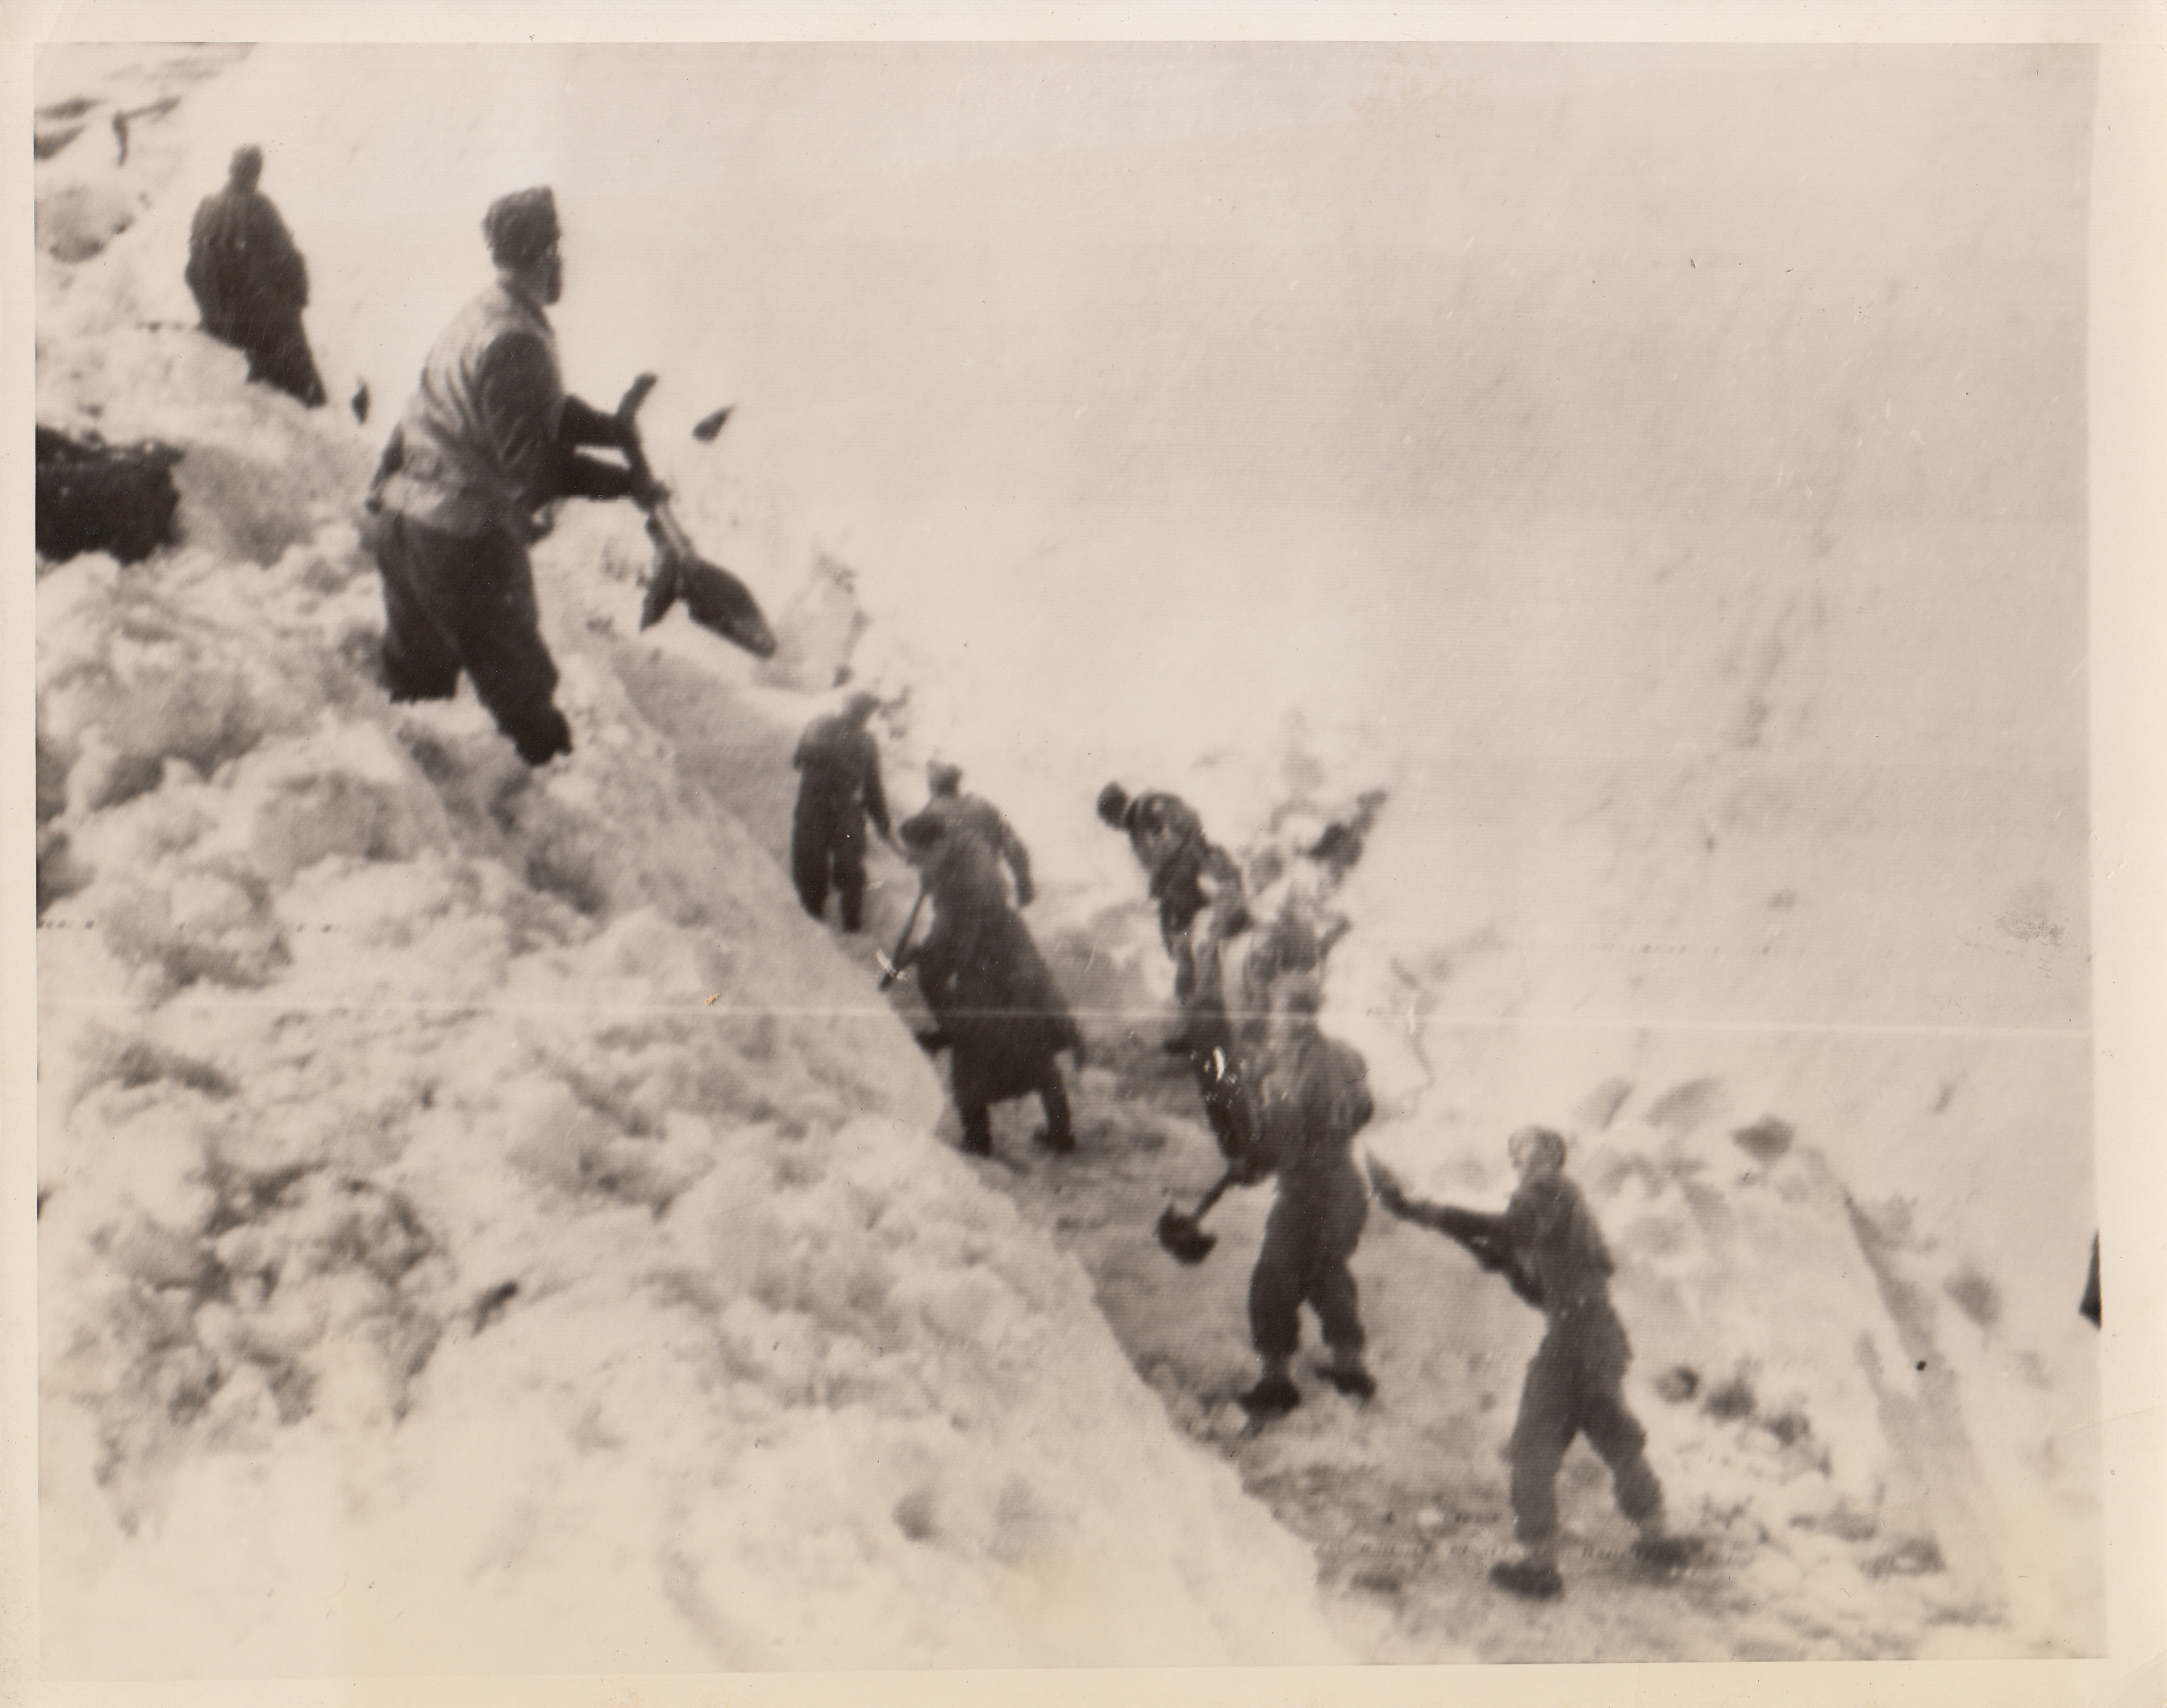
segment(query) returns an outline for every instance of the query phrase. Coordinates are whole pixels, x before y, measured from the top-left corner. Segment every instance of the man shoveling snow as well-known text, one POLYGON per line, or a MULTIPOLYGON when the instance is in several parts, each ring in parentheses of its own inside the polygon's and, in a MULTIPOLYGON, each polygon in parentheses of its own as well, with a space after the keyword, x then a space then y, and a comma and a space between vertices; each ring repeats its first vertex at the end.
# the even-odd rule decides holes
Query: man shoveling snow
POLYGON ((533 519, 542 506, 563 497, 627 498, 651 507, 660 491, 639 466, 621 468, 577 452, 582 445, 635 450, 637 432, 628 416, 606 415, 563 390, 554 332, 544 311, 561 296, 564 274, 554 197, 545 186, 502 197, 490 208, 483 225, 497 280, 464 309, 430 351, 416 394, 385 451, 367 503, 387 611, 383 661, 386 685, 395 701, 452 698, 464 669, 493 718, 530 766, 572 751, 572 732, 554 699, 558 672, 541 634, 527 543, 542 531, 533 519))
POLYGON ((1365 1342, 1356 1281, 1348 1266, 1366 1220, 1368 1196, 1349 1147, 1375 1112, 1363 1059, 1352 1047, 1322 1035, 1317 1019, 1322 995, 1313 977, 1285 979, 1276 996, 1273 1039, 1258 1090, 1257 1140, 1244 1173, 1252 1180, 1275 1172, 1280 1185, 1252 1277, 1248 1300, 1253 1341, 1264 1366, 1259 1381, 1239 1399, 1243 1409, 1260 1421, 1283 1415, 1301 1403, 1289 1370, 1300 1339, 1300 1309, 1306 1302, 1316 1309, 1330 1359, 1318 1372, 1343 1393, 1366 1401, 1376 1390, 1363 1356, 1365 1342))
POLYGON ((1544 1312, 1547 1332, 1529 1363, 1511 1443, 1511 1500, 1523 1556, 1494 1565, 1490 1576, 1502 1588, 1529 1599, 1555 1598, 1564 1588, 1557 1566, 1556 1475, 1573 1439, 1582 1433, 1610 1468, 1619 1507, 1640 1529, 1635 1555, 1648 1565, 1671 1569, 1688 1564, 1698 1552, 1690 1539, 1672 1536, 1664 1526, 1662 1489, 1645 1457, 1645 1433, 1624 1402, 1621 1385, 1632 1350, 1608 1297, 1608 1277, 1614 1268, 1602 1233, 1577 1187, 1563 1177, 1567 1148, 1560 1134, 1532 1125, 1512 1134, 1507 1152, 1521 1181, 1502 1214, 1489 1214, 1412 1198, 1389 1170, 1372 1158, 1369 1170, 1379 1199, 1393 1214, 1438 1231, 1465 1245, 1484 1266, 1503 1273, 1519 1296, 1544 1312))

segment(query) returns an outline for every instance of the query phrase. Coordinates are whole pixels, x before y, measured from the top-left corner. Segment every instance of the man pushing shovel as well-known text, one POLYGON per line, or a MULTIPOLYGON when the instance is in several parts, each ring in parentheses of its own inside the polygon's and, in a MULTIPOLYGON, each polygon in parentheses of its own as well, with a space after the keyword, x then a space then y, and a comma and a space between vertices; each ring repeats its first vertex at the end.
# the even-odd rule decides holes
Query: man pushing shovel
POLYGON ((1317 1023, 1322 993, 1313 976, 1299 975, 1283 979, 1274 990, 1270 1042, 1255 1092, 1255 1139, 1193 1214, 1163 1215, 1158 1229, 1160 1242, 1182 1262, 1198 1263, 1216 1242, 1197 1225, 1203 1214, 1228 1187, 1277 1176, 1278 1190, 1251 1280, 1248 1303, 1253 1341, 1264 1366, 1258 1380, 1238 1401, 1258 1424, 1283 1416, 1301 1404, 1290 1370, 1301 1339, 1300 1309, 1306 1303, 1317 1311, 1330 1358, 1317 1372, 1346 1395, 1367 1401, 1377 1387, 1364 1362, 1357 1283, 1349 1266, 1367 1217, 1367 1190, 1350 1152, 1354 1139, 1375 1113, 1363 1058, 1348 1044, 1324 1037, 1317 1023))
POLYGON ((1560 1595, 1555 1482, 1565 1455, 1576 1436, 1583 1434, 1611 1470, 1618 1505, 1640 1530, 1634 1552, 1645 1564, 1672 1570, 1689 1564, 1698 1551, 1691 1539, 1671 1535, 1664 1526, 1662 1489, 1645 1457, 1645 1432, 1625 1404, 1621 1386, 1632 1351, 1607 1292, 1613 1262, 1601 1232, 1577 1187, 1563 1175, 1567 1148, 1560 1134, 1530 1125, 1511 1134, 1507 1152, 1521 1181, 1502 1215, 1413 1199, 1389 1170, 1372 1158, 1369 1171, 1379 1199, 1391 1213, 1457 1240, 1487 1269, 1503 1273, 1518 1294, 1544 1313, 1547 1332, 1529 1364, 1511 1444, 1511 1500, 1523 1556, 1494 1565, 1490 1576, 1500 1587, 1527 1599, 1550 1599, 1560 1595))

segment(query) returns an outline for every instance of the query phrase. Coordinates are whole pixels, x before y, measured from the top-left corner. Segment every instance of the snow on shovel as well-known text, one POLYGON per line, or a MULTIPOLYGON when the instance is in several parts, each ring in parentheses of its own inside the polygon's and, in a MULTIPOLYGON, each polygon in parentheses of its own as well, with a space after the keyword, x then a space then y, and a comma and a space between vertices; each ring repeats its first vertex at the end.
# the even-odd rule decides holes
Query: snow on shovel
POLYGON ((1192 1212, 1184 1214, 1169 1204, 1162 1213, 1156 1227, 1158 1241, 1179 1262, 1191 1266, 1200 1264, 1216 1245, 1216 1236, 1204 1230, 1200 1225, 1203 1218, 1228 1189, 1238 1182, 1239 1168, 1232 1166, 1205 1194, 1192 1212))
MULTIPOLYGON (((643 631, 660 621, 681 599, 693 621, 760 658, 773 657, 777 640, 750 590, 735 576, 702 558, 676 517, 666 497, 657 497, 650 505, 645 527, 656 546, 655 562, 644 600, 640 625, 643 631)), ((629 424, 656 382, 654 374, 642 374, 633 383, 617 408, 617 417, 629 424)), ((624 454, 635 473, 651 483, 651 473, 635 432, 624 454)))

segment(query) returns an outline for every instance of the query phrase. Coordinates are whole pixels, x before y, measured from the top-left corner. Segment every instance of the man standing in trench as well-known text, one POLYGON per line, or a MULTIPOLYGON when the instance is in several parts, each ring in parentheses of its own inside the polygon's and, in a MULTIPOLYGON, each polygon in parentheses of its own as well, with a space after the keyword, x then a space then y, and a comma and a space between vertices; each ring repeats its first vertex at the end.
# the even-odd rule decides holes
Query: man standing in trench
POLYGON ((1660 1570, 1676 1570, 1698 1557, 1696 1541, 1666 1529, 1663 1491, 1645 1455, 1645 1435, 1621 1393, 1632 1350, 1608 1293, 1613 1261, 1578 1187, 1564 1175, 1567 1150, 1562 1135, 1550 1129, 1529 1125, 1510 1135, 1507 1155, 1521 1181, 1502 1215, 1415 1199, 1389 1170, 1372 1158, 1370 1167, 1378 1198, 1393 1214, 1456 1239, 1545 1315, 1546 1334, 1529 1366, 1511 1442, 1510 1500, 1523 1555, 1494 1565, 1490 1576, 1500 1587, 1523 1598, 1544 1600, 1561 1594, 1555 1480, 1574 1438, 1583 1435, 1611 1470, 1617 1505, 1636 1526, 1635 1557, 1660 1570))
POLYGON ((801 780, 792 822, 792 861, 793 880, 805 912, 822 919, 831 886, 839 896, 841 929, 849 933, 861 930, 866 879, 865 859, 867 821, 884 840, 893 841, 881 772, 879 747, 867 724, 881 704, 877 695, 861 690, 850 696, 839 711, 817 718, 803 731, 792 758, 801 780))
POLYGON ((478 697, 529 766, 572 751, 571 730, 553 699, 559 674, 541 635, 527 544, 541 533, 536 512, 564 496, 654 502, 661 489, 626 468, 579 454, 581 445, 628 449, 637 443, 634 426, 564 394, 547 307, 559 300, 564 279, 554 193, 544 186, 500 198, 482 222, 497 278, 458 314, 430 352, 416 394, 384 452, 368 503, 387 612, 382 657, 387 687, 394 701, 452 698, 462 669, 473 679, 478 697))
POLYGON ((1283 1415, 1301 1401, 1290 1370, 1301 1336, 1300 1309, 1305 1303, 1315 1309, 1330 1358, 1317 1372, 1343 1393, 1364 1401, 1374 1396, 1376 1385, 1364 1362, 1365 1331, 1359 1315, 1358 1285, 1349 1266, 1367 1216, 1368 1192, 1350 1152, 1354 1139, 1375 1113, 1362 1056, 1319 1030, 1320 986, 1311 975, 1284 978, 1274 994, 1270 1039, 1257 1094, 1256 1141, 1241 1161, 1250 1181, 1277 1175, 1278 1190, 1251 1280, 1248 1298, 1253 1342, 1264 1366, 1258 1382, 1239 1398, 1243 1409, 1260 1421, 1283 1415))

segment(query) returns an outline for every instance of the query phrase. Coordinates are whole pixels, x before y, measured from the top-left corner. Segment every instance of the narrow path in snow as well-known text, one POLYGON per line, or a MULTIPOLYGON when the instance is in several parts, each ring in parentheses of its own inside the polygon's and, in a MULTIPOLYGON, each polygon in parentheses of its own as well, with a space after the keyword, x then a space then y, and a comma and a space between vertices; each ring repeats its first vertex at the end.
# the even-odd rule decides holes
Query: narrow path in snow
MULTIPOLYGON (((1110 1325, 1179 1427, 1234 1463, 1250 1492, 1317 1551, 1321 1590, 1348 1640, 1375 1661, 1438 1661, 1465 1652, 1487 1661, 1861 1658, 1913 1652, 1920 1626, 1905 1597, 1838 1621, 1815 1598, 1765 1605, 1720 1550, 1709 1566, 1668 1583, 1650 1578, 1627 1554, 1631 1531, 1611 1507, 1607 1473, 1584 1446, 1570 1457, 1560 1488, 1568 1537, 1566 1598, 1533 1606, 1502 1594, 1487 1581, 1488 1565, 1511 1545, 1502 1447, 1539 1320, 1441 1242, 1374 1214, 1355 1262, 1380 1396, 1364 1407, 1306 1376, 1303 1407, 1267 1429, 1252 1431, 1233 1398, 1254 1376, 1245 1316, 1247 1283, 1270 1198, 1269 1187, 1229 1195, 1208 1219, 1220 1244, 1202 1266, 1185 1269, 1158 1246, 1153 1225, 1165 1203, 1190 1203, 1216 1176, 1220 1162, 1184 1069, 1140 1029, 1136 1041, 1099 1049, 1075 1097, 1079 1149, 1073 1159, 1053 1159, 1031 1144, 1036 1105, 1016 1103, 996 1112, 997 1159, 981 1171, 1087 1268, 1110 1325)), ((1048 946, 1058 971, 1067 954, 1048 946)))
MULTIPOLYGON (((1168 1203, 1191 1206, 1221 1167, 1185 1065, 1158 1048, 1171 1015, 1140 1014, 1126 1036, 1103 1018, 1136 1003, 1081 934, 1041 936, 1041 947, 1078 1009, 1099 1014, 1091 1061, 1073 1088, 1078 1151, 1058 1160, 1031 1142, 1041 1116, 1034 1100, 994 1109, 995 1157, 978 1170, 1087 1270, 1110 1327, 1179 1428, 1236 1466, 1247 1489, 1316 1551, 1323 1602, 1354 1649, 1376 1662, 1892 1658, 1915 1654, 1932 1616, 1924 1599, 1899 1578, 1878 1582, 1870 1605, 1835 1589, 1817 1592, 1776 1537, 1757 1547, 1720 1542, 1706 1566, 1667 1583, 1650 1578, 1629 1559, 1630 1529, 1612 1506, 1606 1471, 1584 1445, 1574 1448, 1559 1482, 1568 1589, 1561 1602, 1531 1606, 1494 1589, 1487 1568, 1511 1545, 1503 1445, 1541 1320, 1444 1242, 1374 1213, 1354 1262, 1380 1395, 1364 1407, 1305 1376, 1305 1404, 1290 1418, 1254 1432, 1233 1399, 1255 1376, 1245 1312, 1248 1282, 1270 1200, 1269 1187, 1228 1194, 1208 1219, 1219 1246, 1200 1266, 1180 1266, 1156 1243, 1155 1221, 1168 1203)), ((675 744, 687 775, 707 779, 779 862, 786 858, 793 784, 786 738, 713 675, 636 642, 612 648, 615 666, 639 709, 675 744)), ((901 865, 877 852, 863 938, 842 941, 874 976, 873 951, 900 928, 912 889, 901 865)), ((908 981, 893 994, 902 1024, 922 1015, 908 981)), ((1682 1507, 1692 1467, 1658 1465, 1682 1507)), ((961 1134, 951 1108, 928 1141, 955 1146, 961 1134)))

